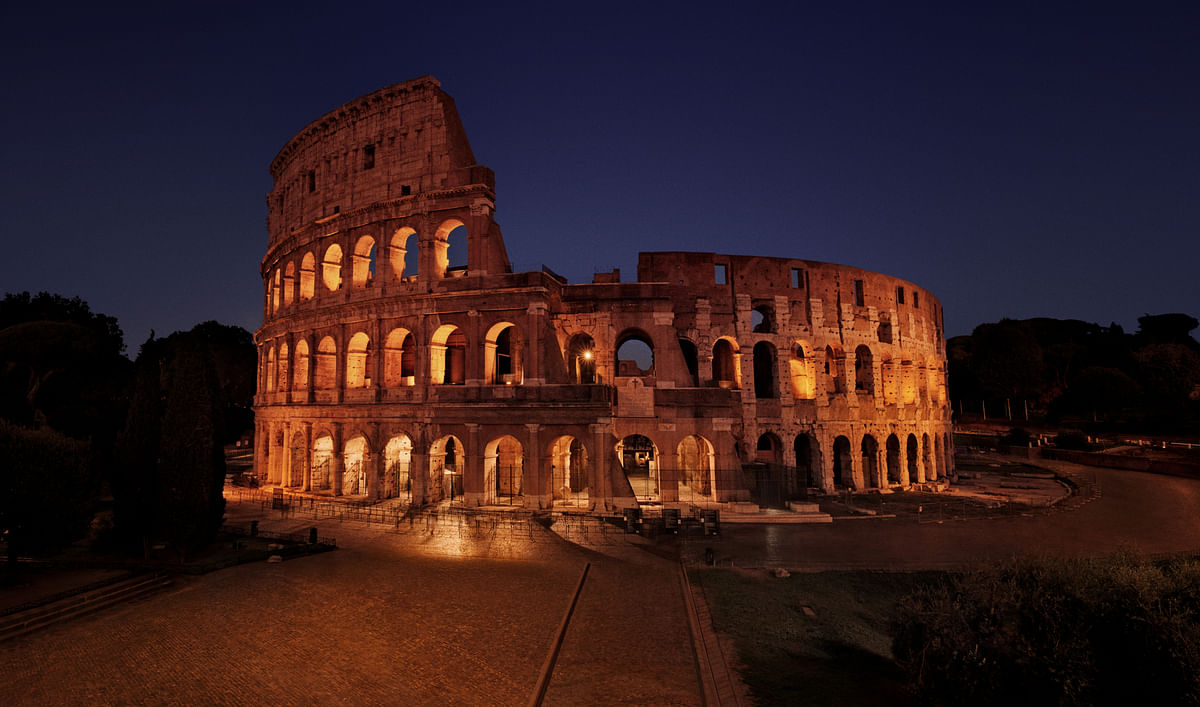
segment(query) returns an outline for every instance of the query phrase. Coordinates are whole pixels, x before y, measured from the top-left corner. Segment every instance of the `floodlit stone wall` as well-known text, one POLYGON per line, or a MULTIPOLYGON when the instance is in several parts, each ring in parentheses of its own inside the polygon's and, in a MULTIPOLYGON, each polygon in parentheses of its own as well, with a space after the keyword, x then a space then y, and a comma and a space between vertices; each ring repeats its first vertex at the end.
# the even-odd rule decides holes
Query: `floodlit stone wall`
POLYGON ((275 186, 267 196, 269 244, 262 263, 264 322, 256 334, 260 360, 256 416, 256 468, 264 484, 342 495, 485 506, 620 508, 640 502, 710 502, 799 496, 806 489, 901 487, 941 480, 953 467, 940 302, 908 281, 849 267, 796 259, 676 252, 640 254, 636 282, 622 283, 618 272, 597 275, 592 283, 572 284, 550 271, 513 273, 494 212, 494 177, 475 160, 453 102, 429 76, 364 95, 312 123, 286 145, 270 166, 275 186))

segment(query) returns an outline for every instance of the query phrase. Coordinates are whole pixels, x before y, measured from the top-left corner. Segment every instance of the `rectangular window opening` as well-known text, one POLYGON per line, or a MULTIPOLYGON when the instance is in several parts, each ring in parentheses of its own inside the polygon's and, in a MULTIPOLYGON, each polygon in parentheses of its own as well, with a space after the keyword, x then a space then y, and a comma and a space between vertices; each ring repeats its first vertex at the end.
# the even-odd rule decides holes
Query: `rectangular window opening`
POLYGON ((373 169, 375 165, 375 144, 371 144, 363 147, 363 169, 366 170, 373 169))
POLYGON ((919 294, 917 291, 913 291, 912 296, 912 302, 914 308, 919 307, 919 294))
POLYGON ((714 274, 715 284, 719 285, 723 285, 727 284, 727 264, 715 264, 714 269, 714 274))
POLYGON ((411 189, 410 185, 401 185, 401 196, 407 196, 411 195, 411 189))
POLYGON ((864 306, 864 280, 854 280, 854 301, 856 306, 864 306))
POLYGON ((316 176, 315 171, 311 170, 307 173, 307 190, 311 193, 316 191, 316 176))
POLYGON ((791 285, 793 289, 802 289, 804 285, 804 274, 802 270, 798 268, 792 268, 791 273, 792 283, 791 285))
POLYGON ((897 287, 897 300, 898 304, 905 304, 905 292, 903 287, 897 287))

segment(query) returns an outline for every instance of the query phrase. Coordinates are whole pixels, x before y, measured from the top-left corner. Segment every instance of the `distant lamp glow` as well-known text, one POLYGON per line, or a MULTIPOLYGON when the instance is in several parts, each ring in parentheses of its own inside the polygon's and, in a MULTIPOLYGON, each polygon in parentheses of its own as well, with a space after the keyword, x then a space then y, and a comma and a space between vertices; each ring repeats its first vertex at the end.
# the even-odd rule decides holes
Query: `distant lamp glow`
POLYGON ((584 360, 591 360, 593 356, 591 350, 583 352, 583 356, 584 360))

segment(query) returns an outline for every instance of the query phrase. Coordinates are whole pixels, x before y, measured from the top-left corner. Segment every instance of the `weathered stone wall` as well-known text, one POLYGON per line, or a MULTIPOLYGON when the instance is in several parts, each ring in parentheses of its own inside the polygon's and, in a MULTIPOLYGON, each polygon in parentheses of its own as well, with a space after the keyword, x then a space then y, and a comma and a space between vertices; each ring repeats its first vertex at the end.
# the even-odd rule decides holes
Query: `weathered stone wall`
POLYGON ((270 241, 261 269, 264 280, 264 323, 255 335, 260 351, 256 465, 264 483, 377 498, 401 496, 418 503, 449 499, 470 505, 621 507, 642 500, 710 502, 748 498, 746 463, 761 461, 787 477, 786 489, 903 486, 944 477, 952 467, 940 303, 913 283, 855 268, 793 259, 690 253, 642 253, 636 283, 621 283, 616 273, 573 285, 548 272, 512 273, 494 212, 494 184, 490 170, 476 163, 451 99, 427 77, 376 91, 320 118, 290 141, 271 164, 275 185, 268 196, 270 241), (620 354, 631 340, 652 350, 651 362, 620 354), (465 238, 466 263, 449 262, 449 240, 465 238))

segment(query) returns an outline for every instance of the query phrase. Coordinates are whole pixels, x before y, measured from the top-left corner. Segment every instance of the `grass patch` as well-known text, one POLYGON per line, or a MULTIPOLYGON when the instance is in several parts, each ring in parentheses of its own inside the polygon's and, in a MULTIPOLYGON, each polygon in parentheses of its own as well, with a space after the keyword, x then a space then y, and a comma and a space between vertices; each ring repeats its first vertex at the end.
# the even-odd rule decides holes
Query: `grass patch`
POLYGON ((891 573, 859 571, 800 573, 778 579, 766 572, 702 569, 689 572, 690 581, 705 591, 716 630, 734 639, 741 675, 759 704, 856 705, 883 705, 912 704, 903 673, 893 660, 889 628, 899 600, 920 585, 941 581, 946 575, 940 572, 891 573), (803 609, 809 606, 815 615, 809 617, 803 609))

